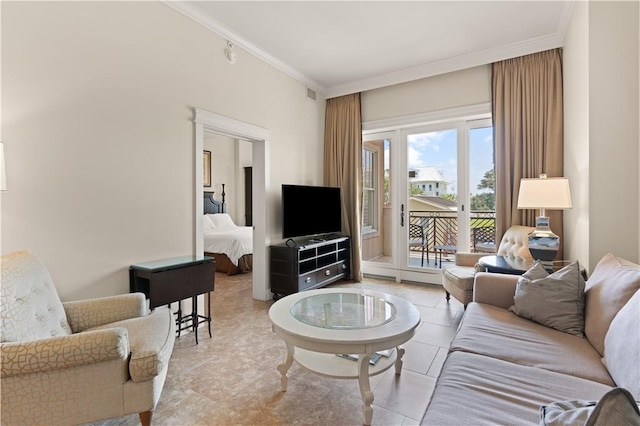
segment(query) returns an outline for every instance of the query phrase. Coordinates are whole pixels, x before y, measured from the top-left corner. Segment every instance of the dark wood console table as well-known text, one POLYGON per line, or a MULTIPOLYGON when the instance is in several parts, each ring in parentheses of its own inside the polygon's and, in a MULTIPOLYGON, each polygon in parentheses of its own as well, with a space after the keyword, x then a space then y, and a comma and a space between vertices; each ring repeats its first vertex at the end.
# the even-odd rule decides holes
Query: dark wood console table
POLYGON ((184 256, 135 264, 130 266, 130 292, 143 292, 149 300, 150 309, 164 305, 170 305, 174 302, 178 302, 178 307, 176 323, 178 336, 182 330, 192 329, 195 334, 196 345, 198 341, 197 329, 200 324, 206 322, 208 326, 209 337, 211 332, 210 292, 214 290, 215 272, 215 263, 213 258, 207 257, 184 256), (197 311, 197 295, 207 294, 207 316, 199 315, 197 311), (179 301, 190 298, 192 301, 192 314, 183 318, 179 301))

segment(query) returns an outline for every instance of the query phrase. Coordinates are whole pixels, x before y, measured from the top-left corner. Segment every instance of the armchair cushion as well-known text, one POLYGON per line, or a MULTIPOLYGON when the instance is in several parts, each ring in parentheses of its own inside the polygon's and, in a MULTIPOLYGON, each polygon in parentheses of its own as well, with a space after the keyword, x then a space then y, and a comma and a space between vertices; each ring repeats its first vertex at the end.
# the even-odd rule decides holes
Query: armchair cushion
POLYGON ((61 302, 53 284, 51 277, 46 268, 33 254, 27 251, 21 251, 2 256, 1 290, 0 307, 2 314, 1 335, 0 342, 12 342, 29 341, 71 334, 71 329, 69 325, 61 302))

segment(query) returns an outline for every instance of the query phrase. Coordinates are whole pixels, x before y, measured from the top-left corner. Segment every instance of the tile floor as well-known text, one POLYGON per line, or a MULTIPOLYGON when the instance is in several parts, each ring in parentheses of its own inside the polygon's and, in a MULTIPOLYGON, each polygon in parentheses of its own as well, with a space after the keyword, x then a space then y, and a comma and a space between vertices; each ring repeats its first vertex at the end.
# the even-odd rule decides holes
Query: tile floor
MULTIPOLYGON (((271 330, 267 312, 273 302, 254 301, 251 296, 251 276, 247 274, 229 277, 218 273, 212 299, 212 339, 204 329, 200 329, 198 346, 192 334, 183 334, 176 342, 163 392, 153 417, 153 425, 362 425, 361 401, 357 381, 325 378, 305 370, 295 363, 289 371, 289 384, 287 392, 280 391, 280 375, 275 368, 285 357, 285 344, 271 330)), ((414 337, 407 343, 402 374, 396 377, 393 368, 371 379, 374 401, 373 425, 418 425, 429 399, 447 351, 463 313, 462 305, 453 299, 448 303, 440 286, 398 283, 366 277, 363 283, 336 283, 330 287, 362 287, 394 294, 410 301, 419 309, 422 321, 414 337)), ((139 424, 138 415, 93 423, 102 426, 139 424)))

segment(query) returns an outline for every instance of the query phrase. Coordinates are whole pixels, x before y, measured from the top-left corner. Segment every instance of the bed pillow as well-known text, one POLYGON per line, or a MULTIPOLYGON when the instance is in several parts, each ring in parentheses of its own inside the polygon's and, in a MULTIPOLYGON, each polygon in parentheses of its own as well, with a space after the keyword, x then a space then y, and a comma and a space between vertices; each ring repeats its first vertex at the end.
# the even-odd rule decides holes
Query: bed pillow
POLYGON ((536 262, 533 267, 519 278, 516 288, 514 299, 514 305, 509 308, 518 316, 529 319, 560 331, 582 337, 584 336, 584 293, 585 283, 577 261, 550 275, 545 271, 540 262, 536 262))
POLYGON ((216 229, 216 227, 213 222, 209 216, 205 214, 203 217, 203 232, 206 233, 212 231, 216 229))
POLYGON ((209 215, 216 229, 221 230, 225 230, 232 229, 237 227, 231 218, 228 213, 222 213, 220 214, 209 215))

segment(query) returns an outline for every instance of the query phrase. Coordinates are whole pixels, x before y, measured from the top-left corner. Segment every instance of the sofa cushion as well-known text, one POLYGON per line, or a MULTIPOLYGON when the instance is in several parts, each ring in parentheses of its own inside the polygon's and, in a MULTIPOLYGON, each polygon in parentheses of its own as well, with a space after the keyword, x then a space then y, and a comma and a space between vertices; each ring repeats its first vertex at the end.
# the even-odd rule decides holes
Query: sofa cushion
POLYGON ((585 334, 592 344, 600 354, 604 356, 604 340, 610 325, 617 313, 629 300, 640 287, 640 266, 623 259, 618 258, 611 254, 607 254, 599 262, 586 284, 585 297, 585 334))
POLYGON ((31 341, 58 336, 71 335, 71 330, 67 320, 66 315, 47 268, 31 253, 27 251, 21 251, 1 256, 1 290, 0 307, 2 322, 0 326, 2 342, 14 342, 31 341))
POLYGON ((587 339, 561 332, 520 317, 505 309, 482 303, 469 303, 459 329, 450 346, 450 351, 461 351, 489 356, 518 364, 531 366, 599 382, 611 386, 616 385, 600 360, 600 356, 587 339))
POLYGON ((628 390, 636 400, 640 401, 640 291, 637 291, 627 304, 620 310, 611 323, 604 342, 604 356, 603 361, 617 385, 628 390))
POLYGON ((540 407, 552 402, 572 399, 599 400, 611 387, 603 384, 551 371, 512 363, 480 355, 461 352, 455 352, 450 354, 444 364, 429 405, 421 423, 425 425, 538 425, 540 421, 540 407))
POLYGON ((640 425, 640 411, 632 396, 627 390, 620 388, 615 388, 608 392, 598 401, 563 401, 554 403, 541 407, 541 426, 598 426, 621 425, 640 425))
POLYGON ((577 262, 571 264, 549 275, 539 261, 518 280, 514 298, 514 305, 510 309, 520 317, 527 318, 560 331, 582 337, 584 328, 584 294, 585 282, 577 262))

